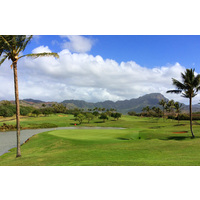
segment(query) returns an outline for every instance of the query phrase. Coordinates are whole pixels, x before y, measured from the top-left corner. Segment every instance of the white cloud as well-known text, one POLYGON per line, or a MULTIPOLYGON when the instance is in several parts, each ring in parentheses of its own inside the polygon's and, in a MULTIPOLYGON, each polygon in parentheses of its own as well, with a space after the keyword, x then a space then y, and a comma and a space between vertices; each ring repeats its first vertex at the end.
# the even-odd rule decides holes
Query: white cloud
MULTIPOLYGON (((68 49, 64 49, 59 53, 60 57, 58 60, 53 57, 36 58, 38 59, 25 58, 19 61, 18 66, 19 85, 20 95, 20 99, 27 98, 31 98, 49 101, 62 101, 66 99, 81 99, 92 102, 108 100, 118 101, 119 100, 135 98, 150 93, 161 93, 168 98, 188 104, 188 100, 183 98, 179 95, 171 94, 166 94, 166 91, 174 88, 171 78, 180 79, 181 78, 180 74, 185 71, 185 68, 178 63, 170 66, 166 66, 156 67, 152 69, 146 68, 139 65, 133 61, 118 63, 116 61, 109 59, 104 60, 101 56, 94 56, 84 53, 71 53, 68 49)), ((0 69, 0 81, 5 83, 10 87, 7 87, 0 85, 1 94, 0 99, 6 99, 12 95, 14 100, 14 88, 12 85, 13 80, 9 66, 5 71, 4 67, 0 69)), ((52 51, 47 47, 42 46, 33 50, 33 52, 52 51)), ((198 103, 198 98, 194 99, 194 103, 198 103)))
POLYGON ((46 52, 47 53, 51 53, 51 51, 48 46, 40 46, 32 50, 32 53, 41 53, 46 52))
POLYGON ((63 38, 67 37, 69 41, 65 41, 65 39, 62 45, 63 50, 64 49, 68 49, 72 52, 84 53, 90 51, 92 47, 92 46, 94 43, 94 41, 90 39, 83 36, 73 35, 69 36, 60 36, 63 38))

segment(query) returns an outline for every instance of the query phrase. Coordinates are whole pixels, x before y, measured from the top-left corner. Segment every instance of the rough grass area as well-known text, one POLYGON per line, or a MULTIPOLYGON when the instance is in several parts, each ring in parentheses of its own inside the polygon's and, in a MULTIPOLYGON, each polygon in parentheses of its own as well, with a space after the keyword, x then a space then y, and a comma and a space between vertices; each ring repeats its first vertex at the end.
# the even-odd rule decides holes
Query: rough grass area
MULTIPOLYGON (((12 149, 11 152, 0 156, 0 165, 9 166, 7 165, 16 166, 20 165, 25 166, 64 166, 148 166, 191 166, 200 165, 200 125, 195 122, 194 129, 195 139, 191 139, 191 135, 189 129, 189 122, 185 121, 178 124, 177 121, 158 119, 123 116, 118 122, 110 119, 104 123, 97 123, 99 119, 95 119, 89 124, 85 123, 80 126, 96 126, 119 127, 125 127, 126 129, 115 130, 113 129, 96 129, 56 130, 43 133, 34 136, 26 143, 21 146, 22 153, 22 157, 18 158, 15 158, 16 148, 12 149), (173 132, 180 132, 178 134, 173 132)), ((45 122, 47 123, 51 123, 61 127, 65 122, 65 126, 70 126, 74 123, 73 116, 57 116, 46 117, 35 119, 24 119, 24 125, 38 123, 44 123, 43 119, 50 119, 45 122)))

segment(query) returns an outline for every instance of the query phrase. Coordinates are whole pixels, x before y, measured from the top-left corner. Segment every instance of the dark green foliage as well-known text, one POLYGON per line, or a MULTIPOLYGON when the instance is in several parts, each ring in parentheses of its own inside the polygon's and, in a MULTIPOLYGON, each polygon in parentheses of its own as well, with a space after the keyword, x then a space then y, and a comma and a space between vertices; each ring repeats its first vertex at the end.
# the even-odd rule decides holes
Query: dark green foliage
POLYGON ((143 113, 141 113, 142 116, 149 117, 162 117, 162 111, 159 107, 155 107, 155 106, 151 108, 148 107, 150 106, 147 106, 142 109, 143 113))
POLYGON ((99 112, 95 111, 94 110, 93 115, 97 117, 98 115, 99 117, 99 112))
POLYGON ((1 104, 0 109, 0 116, 7 117, 11 117, 16 113, 16 109, 15 105, 14 105, 7 101, 5 101, 1 104))
POLYGON ((95 116, 91 113, 87 112, 86 114, 85 112, 85 118, 88 120, 88 124, 91 120, 93 120, 95 116))
POLYGON ((111 117, 113 117, 113 118, 118 120, 122 115, 123 114, 119 113, 115 112, 117 113, 111 113, 111 117))
POLYGON ((85 118, 85 115, 81 113, 80 113, 76 116, 75 121, 78 121, 80 125, 82 123, 85 118))
POLYGON ((105 122, 105 120, 108 120, 108 115, 107 117, 106 113, 101 113, 100 117, 99 118, 99 119, 103 119, 103 122, 105 122))
POLYGON ((54 110, 54 113, 66 113, 67 109, 63 104, 55 104, 53 105, 52 106, 54 110))
POLYGON ((26 116, 31 113, 34 109, 33 107, 21 106, 20 107, 20 115, 26 116))
POLYGON ((32 111, 32 114, 34 114, 38 117, 41 113, 40 109, 36 109, 32 111))
POLYGON ((31 129, 38 128, 51 128, 58 127, 58 125, 51 123, 44 123, 38 124, 34 123, 36 124, 31 124, 30 127, 31 129))
MULTIPOLYGON (((186 114, 180 114, 179 116, 179 120, 190 120, 190 116, 186 114)), ((193 120, 200 120, 200 116, 193 116, 193 120)), ((178 119, 178 117, 175 118, 178 119)))
POLYGON ((130 111, 129 110, 128 115, 133 116, 137 116, 137 113, 134 111, 130 111))
POLYGON ((13 110, 8 108, 9 107, 4 106, 0 106, 0 116, 7 117, 12 117, 14 114, 13 110))
POLYGON ((47 116, 54 113, 54 111, 53 113, 54 109, 50 107, 46 108, 48 107, 43 107, 45 108, 41 108, 40 111, 43 115, 47 116))
MULTIPOLYGON (((2 126, 0 126, 0 129, 1 131, 14 130, 16 129, 16 125, 9 125, 5 123, 4 122, 2 126)), ((21 125, 20 128, 22 128, 21 125)))

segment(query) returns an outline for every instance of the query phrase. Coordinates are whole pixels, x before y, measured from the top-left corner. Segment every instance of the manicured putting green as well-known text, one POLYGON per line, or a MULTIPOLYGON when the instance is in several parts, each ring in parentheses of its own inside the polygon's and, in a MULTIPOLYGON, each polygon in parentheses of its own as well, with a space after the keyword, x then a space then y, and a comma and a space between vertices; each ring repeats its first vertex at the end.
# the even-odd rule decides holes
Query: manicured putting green
POLYGON ((138 137, 138 131, 136 130, 132 131, 124 129, 125 130, 119 130, 115 129, 113 130, 109 130, 109 131, 105 129, 101 130, 89 129, 77 129, 73 130, 57 130, 49 132, 48 134, 58 137, 59 137, 71 140, 93 141, 99 142, 100 140, 101 142, 104 141, 110 140, 108 141, 115 140, 129 140, 134 139, 138 137))

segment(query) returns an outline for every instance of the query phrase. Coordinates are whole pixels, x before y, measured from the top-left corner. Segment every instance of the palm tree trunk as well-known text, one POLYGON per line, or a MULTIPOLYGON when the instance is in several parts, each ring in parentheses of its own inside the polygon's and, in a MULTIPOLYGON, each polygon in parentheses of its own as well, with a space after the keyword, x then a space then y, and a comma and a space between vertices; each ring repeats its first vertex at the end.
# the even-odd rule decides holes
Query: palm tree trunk
POLYGON ((164 105, 163 107, 163 122, 164 120, 164 105))
POLYGON ((14 78, 15 94, 16 111, 16 117, 17 133, 17 152, 16 157, 21 157, 20 141, 20 113, 19 98, 18 83, 17 68, 17 61, 14 61, 13 64, 14 78))
POLYGON ((193 133, 192 126, 192 98, 190 95, 190 99, 189 97, 190 101, 190 105, 189 106, 190 110, 189 108, 190 116, 190 128, 192 136, 193 139, 195 137, 193 133))

